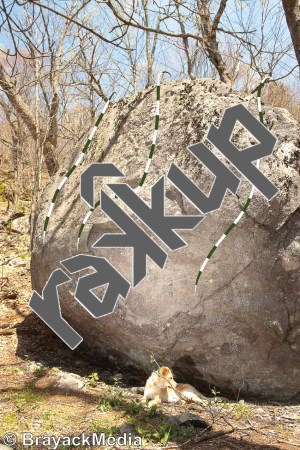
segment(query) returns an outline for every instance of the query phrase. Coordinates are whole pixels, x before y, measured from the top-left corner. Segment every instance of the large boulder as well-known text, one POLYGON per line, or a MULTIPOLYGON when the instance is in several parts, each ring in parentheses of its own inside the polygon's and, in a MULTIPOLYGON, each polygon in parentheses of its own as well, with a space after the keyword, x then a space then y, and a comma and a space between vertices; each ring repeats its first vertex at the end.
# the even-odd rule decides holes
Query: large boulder
MULTIPOLYGON (((257 191, 244 218, 214 254, 201 278, 196 296, 194 292, 194 282, 200 265, 213 245, 237 216, 251 189, 249 182, 242 180, 237 197, 228 192, 221 208, 209 214, 194 231, 179 232, 188 244, 185 248, 170 253, 164 271, 148 260, 148 276, 135 288, 131 289, 126 300, 120 299, 114 313, 95 321, 73 298, 75 282, 59 287, 62 314, 98 354, 149 370, 151 353, 159 362, 173 367, 177 376, 200 387, 216 386, 223 391, 241 392, 245 396, 279 400, 296 399, 300 392, 300 193, 299 158, 300 138, 298 124, 286 110, 264 105, 266 125, 278 139, 273 155, 261 161, 261 170, 281 191, 269 204, 257 191)), ((103 233, 119 231, 99 208, 93 213, 84 229, 78 252, 76 248, 78 228, 89 207, 80 199, 80 173, 95 161, 114 163, 125 174, 125 181, 136 187, 144 170, 151 144, 155 112, 156 89, 152 87, 140 93, 111 105, 97 133, 95 141, 81 167, 70 178, 60 194, 52 216, 44 247, 42 243, 43 223, 52 197, 61 178, 79 154, 80 149, 67 156, 59 172, 49 182, 40 201, 34 238, 31 269, 33 288, 40 292, 52 271, 60 266, 60 261, 78 253, 87 253, 103 256, 130 281, 132 272, 132 254, 130 249, 92 249, 92 245, 103 233)), ((218 124, 225 108, 242 103, 257 117, 256 96, 241 96, 219 81, 204 79, 195 81, 173 81, 161 87, 160 129, 152 167, 140 195, 147 202, 150 198, 150 189, 154 182, 167 172, 173 161, 208 194, 214 178, 186 149, 188 145, 203 141, 211 124, 218 124)), ((190 214, 198 212, 168 181, 166 187, 166 207, 169 214, 190 214)), ((254 140, 245 130, 236 126, 232 139, 240 149, 254 140)), ((97 190, 104 186, 109 180, 96 181, 97 190)), ((223 161, 219 152, 214 150, 223 161)))

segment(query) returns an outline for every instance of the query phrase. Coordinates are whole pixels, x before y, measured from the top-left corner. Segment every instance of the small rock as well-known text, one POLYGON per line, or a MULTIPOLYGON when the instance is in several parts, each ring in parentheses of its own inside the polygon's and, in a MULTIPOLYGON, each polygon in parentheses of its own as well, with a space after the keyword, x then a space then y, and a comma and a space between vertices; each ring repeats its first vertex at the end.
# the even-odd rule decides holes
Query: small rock
POLYGON ((173 425, 180 426, 186 426, 191 425, 197 428, 206 428, 211 429, 211 425, 199 416, 196 415, 188 412, 187 412, 174 416, 170 417, 170 421, 173 425))
POLYGON ((118 427, 120 432, 120 434, 129 434, 129 433, 133 434, 135 433, 135 429, 133 425, 125 423, 123 424, 122 425, 118 427))
POLYGON ((32 373, 39 372, 37 371, 42 371, 44 367, 43 364, 39 363, 34 363, 36 362, 32 361, 29 366, 29 371, 32 373))
POLYGON ((19 232, 23 234, 25 233, 29 233, 29 220, 28 216, 23 216, 25 217, 20 217, 12 221, 11 225, 11 229, 15 231, 19 232))
POLYGON ((222 412, 222 407, 214 406, 210 406, 209 409, 209 411, 213 414, 217 415, 220 414, 221 410, 222 412))
POLYGON ((55 383, 55 387, 68 391, 71 390, 77 390, 83 388, 84 384, 84 383, 79 376, 74 374, 69 373, 71 374, 61 373, 63 374, 59 374, 59 378, 58 379, 55 383))
POLYGON ((22 259, 20 258, 16 258, 12 260, 7 264, 11 267, 26 266, 26 262, 22 259))

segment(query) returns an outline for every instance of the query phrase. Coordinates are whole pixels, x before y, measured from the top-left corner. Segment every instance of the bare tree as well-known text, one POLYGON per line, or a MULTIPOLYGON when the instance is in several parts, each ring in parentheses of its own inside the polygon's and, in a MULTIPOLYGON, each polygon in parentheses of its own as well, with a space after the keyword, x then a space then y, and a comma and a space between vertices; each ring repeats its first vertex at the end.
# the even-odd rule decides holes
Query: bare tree
MULTIPOLYGON (((48 110, 48 121, 43 127, 39 127, 36 115, 30 106, 25 100, 13 81, 15 76, 14 64, 12 68, 7 64, 0 63, 0 86, 10 102, 20 116, 27 127, 34 141, 42 145, 46 166, 50 176, 54 174, 58 168, 58 164, 55 151, 57 146, 57 135, 58 131, 57 118, 59 107, 59 98, 58 91, 61 66, 63 44, 70 25, 70 21, 66 20, 57 41, 57 45, 55 48, 55 40, 56 36, 51 38, 48 28, 48 24, 45 19, 42 12, 42 17, 45 28, 45 34, 42 39, 48 39, 49 61, 49 78, 51 90, 51 97, 47 104, 48 110)), ((26 60, 34 60, 44 57, 40 52, 33 40, 33 24, 35 21, 34 14, 30 14, 29 10, 26 10, 26 22, 23 29, 27 28, 27 33, 21 30, 21 41, 28 49, 26 56, 26 60), (29 19, 31 23, 28 24, 29 19)), ((38 62, 35 61, 35 78, 39 76, 38 62)), ((36 90, 40 82, 36 80, 35 85, 36 90)), ((17 28, 22 30, 21 24, 17 28)), ((39 95, 36 91, 35 98, 39 95)), ((76 1, 73 1, 74 8, 76 1)), ((14 20, 14 24, 18 23, 14 20)))
POLYGON ((155 28, 146 25, 145 21, 141 20, 136 13, 134 0, 124 3, 119 0, 108 0, 106 4, 111 11, 119 23, 114 28, 121 27, 121 24, 142 30, 146 33, 154 33, 167 38, 182 39, 187 62, 189 77, 194 78, 192 67, 195 63, 195 59, 191 54, 189 43, 190 38, 198 43, 197 51, 201 46, 212 65, 216 70, 221 80, 226 83, 232 85, 234 81, 234 77, 230 74, 220 47, 219 34, 231 36, 240 42, 249 46, 253 45, 248 37, 250 30, 236 32, 232 29, 221 26, 221 22, 227 5, 227 0, 220 0, 217 4, 217 10, 212 14, 213 4, 212 0, 195 0, 184 2, 181 0, 174 0, 165 6, 158 5, 155 1, 156 9, 154 12, 160 16, 160 28, 155 28), (178 32, 170 30, 168 23, 174 23, 175 20, 178 24, 179 28, 178 32), (186 27, 189 22, 189 28, 186 27))
MULTIPOLYGON (((61 74, 65 71, 68 64, 64 57, 64 45, 71 25, 76 23, 76 17, 85 6, 90 3, 90 0, 83 0, 78 7, 79 0, 72 0, 72 4, 68 8, 66 14, 57 14, 63 18, 55 29, 49 15, 45 15, 43 6, 38 6, 36 2, 23 2, 24 15, 14 14, 13 7, 17 1, 13 1, 8 5, 2 0, 0 4, 0 16, 2 20, 4 29, 11 38, 13 50, 9 52, 6 61, 0 61, 0 87, 30 133, 32 138, 42 149, 48 173, 51 177, 58 169, 57 149, 58 143, 58 118, 60 110, 59 90, 61 85, 60 80, 61 74), (17 87, 15 82, 16 76, 15 66, 20 59, 31 61, 39 58, 42 62, 40 69, 42 76, 36 70, 32 82, 36 90, 42 89, 43 98, 46 108, 47 116, 37 125, 36 107, 34 103, 30 104, 17 87), (38 83, 34 82, 35 75, 39 77, 38 83)), ((89 76, 89 82, 93 92, 101 88, 86 60, 84 66, 89 76)), ((39 92, 35 92, 35 100, 39 96, 39 92)), ((81 52, 82 62, 85 55, 81 52)), ((54 15, 52 19, 58 20, 54 15)), ((48 13, 49 8, 45 8, 48 13)), ((35 68, 38 63, 34 63, 35 68)), ((101 94, 103 98, 106 96, 101 94)))
MULTIPOLYGON (((32 163, 37 164, 31 174, 39 174, 33 191, 38 193, 44 164, 50 176, 55 173, 64 154, 70 154, 95 119, 98 109, 114 90, 117 94, 113 99, 119 98, 153 84, 157 71, 168 70, 173 78, 187 76, 193 79, 200 77, 219 77, 222 81, 243 91, 250 92, 260 77, 271 73, 278 78, 288 75, 293 69, 293 49, 281 2, 274 0, 254 0, 250 1, 233 0, 234 9, 228 0, 172 0, 165 2, 154 0, 73 0, 67 3, 56 0, 0 0, 0 25, 8 48, 0 48, 0 86, 4 103, 9 109, 9 114, 4 114, 11 142, 2 144, 12 151, 13 135, 17 137, 18 127, 23 127, 30 146, 32 163), (22 71, 26 71, 26 77, 21 76, 22 71)), ((298 11, 294 0, 287 2, 283 2, 293 14, 298 11)), ((14 148, 24 145, 14 138, 14 148)))

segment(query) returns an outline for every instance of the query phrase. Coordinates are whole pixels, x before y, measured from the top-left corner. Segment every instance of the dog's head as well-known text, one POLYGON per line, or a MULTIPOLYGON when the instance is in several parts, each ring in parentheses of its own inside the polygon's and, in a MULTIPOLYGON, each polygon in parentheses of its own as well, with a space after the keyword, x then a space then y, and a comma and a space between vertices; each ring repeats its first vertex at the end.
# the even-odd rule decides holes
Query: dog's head
POLYGON ((154 377, 154 381, 155 385, 161 389, 164 389, 173 385, 174 383, 173 375, 171 370, 167 367, 160 367, 158 370, 153 373, 154 377))

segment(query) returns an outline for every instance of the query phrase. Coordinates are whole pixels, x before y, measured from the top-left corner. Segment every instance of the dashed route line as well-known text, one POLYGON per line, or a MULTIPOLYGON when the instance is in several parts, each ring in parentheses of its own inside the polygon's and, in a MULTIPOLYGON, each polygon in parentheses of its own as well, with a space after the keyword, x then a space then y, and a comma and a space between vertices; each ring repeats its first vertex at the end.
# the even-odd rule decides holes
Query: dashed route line
POLYGON ((115 93, 113 93, 109 98, 102 110, 82 150, 78 158, 73 165, 66 174, 59 184, 53 196, 46 218, 44 222, 43 237, 43 243, 44 245, 46 233, 53 210, 57 199, 61 190, 76 168, 80 165, 84 158, 97 130, 100 123, 108 107, 111 100, 115 93))
MULTIPOLYGON (((140 191, 146 180, 153 158, 156 146, 156 142, 158 133, 159 126, 160 110, 160 85, 162 77, 165 73, 171 76, 169 72, 163 70, 158 76, 156 87, 156 108, 155 123, 155 127, 151 147, 146 165, 142 176, 138 186, 133 190, 137 193, 140 191)), ((94 207, 89 210, 83 220, 79 228, 77 240, 77 249, 78 249, 80 238, 84 228, 87 222, 94 211, 100 204, 100 199, 95 203, 94 207)), ((115 197, 113 193, 112 197, 115 197)))
MULTIPOLYGON (((255 189, 253 185, 252 186, 250 193, 240 213, 234 221, 227 229, 220 238, 214 245, 209 252, 206 258, 200 268, 197 275, 195 282, 195 292, 196 294, 198 284, 201 276, 206 266, 213 255, 217 249, 220 245, 241 220, 248 208, 251 202, 255 189)), ((264 125, 264 120, 263 118, 264 114, 262 111, 261 98, 262 90, 264 86, 267 81, 271 81, 273 79, 270 77, 265 77, 261 82, 257 89, 257 103, 259 115, 260 122, 264 125)), ((259 168, 259 164, 260 160, 256 161, 256 167, 259 168)))

